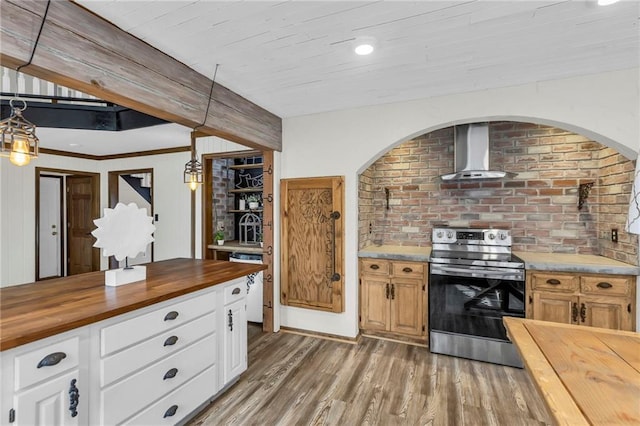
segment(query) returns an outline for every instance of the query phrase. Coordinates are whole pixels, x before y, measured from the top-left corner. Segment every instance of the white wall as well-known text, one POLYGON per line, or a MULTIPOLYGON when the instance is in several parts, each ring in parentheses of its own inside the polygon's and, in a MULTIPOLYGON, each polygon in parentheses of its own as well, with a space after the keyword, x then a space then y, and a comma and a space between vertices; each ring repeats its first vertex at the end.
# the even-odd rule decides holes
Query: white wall
POLYGON ((358 308, 357 265, 358 235, 357 186, 358 174, 392 146, 429 131, 459 123, 486 120, 503 120, 532 121, 556 126, 582 134, 616 149, 628 158, 635 158, 640 144, 639 101, 639 68, 624 71, 469 93, 370 107, 283 119, 282 178, 339 175, 345 175, 345 197, 347 201, 345 209, 345 313, 336 314, 282 306, 280 325, 350 337, 356 337, 358 330, 358 308))

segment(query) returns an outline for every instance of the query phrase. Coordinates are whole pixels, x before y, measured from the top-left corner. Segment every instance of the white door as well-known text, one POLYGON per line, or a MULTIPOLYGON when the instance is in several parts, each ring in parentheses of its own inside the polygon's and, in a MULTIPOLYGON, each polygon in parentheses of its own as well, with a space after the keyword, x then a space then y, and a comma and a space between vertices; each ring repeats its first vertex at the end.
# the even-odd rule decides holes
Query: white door
POLYGON ((224 346, 224 371, 223 377, 224 386, 247 369, 247 324, 245 299, 244 298, 225 306, 224 311, 225 320, 224 335, 225 339, 224 346))
POLYGON ((78 378, 79 371, 75 370, 57 378, 43 383, 17 395, 15 399, 15 416, 16 426, 49 426, 54 425, 59 426, 85 424, 87 401, 86 390, 83 394, 84 389, 73 395, 79 395, 77 405, 72 408, 70 388, 78 388, 80 383, 71 381, 78 378))
POLYGON ((38 279, 41 279, 62 276, 61 265, 61 197, 61 177, 48 177, 40 176, 39 213, 39 273, 38 279))

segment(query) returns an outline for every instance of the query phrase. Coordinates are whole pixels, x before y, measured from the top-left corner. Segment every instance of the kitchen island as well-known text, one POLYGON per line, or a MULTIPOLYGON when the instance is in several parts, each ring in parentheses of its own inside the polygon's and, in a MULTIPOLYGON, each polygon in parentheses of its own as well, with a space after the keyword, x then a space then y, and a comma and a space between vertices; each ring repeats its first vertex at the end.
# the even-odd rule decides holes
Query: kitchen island
POLYGON ((104 286, 104 271, 0 289, 0 331, 2 379, 0 391, 0 411, 18 426, 38 423, 71 425, 88 424, 174 424, 185 420, 234 383, 247 366, 246 337, 246 288, 244 276, 264 269, 263 265, 245 264, 208 260, 175 259, 148 264, 146 280, 117 287, 104 286))
POLYGON ((640 335, 636 333, 508 317, 504 317, 504 323, 510 338, 517 348, 532 379, 545 402, 550 413, 559 425, 620 424, 640 424, 640 335))

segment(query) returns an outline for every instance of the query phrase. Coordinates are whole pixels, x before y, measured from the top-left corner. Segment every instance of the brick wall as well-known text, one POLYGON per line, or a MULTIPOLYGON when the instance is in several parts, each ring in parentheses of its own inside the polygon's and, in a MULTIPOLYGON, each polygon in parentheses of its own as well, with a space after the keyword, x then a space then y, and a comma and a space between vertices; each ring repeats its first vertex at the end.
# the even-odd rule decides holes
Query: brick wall
POLYGON ((512 230, 514 250, 549 252, 600 254, 633 264, 638 264, 637 236, 625 234, 624 229, 634 164, 613 150, 579 135, 556 128, 529 123, 493 122, 490 126, 490 168, 519 173, 515 178, 496 181, 440 183, 437 176, 453 171, 453 127, 445 128, 418 137, 394 148, 374 163, 360 177, 359 187, 360 207, 359 217, 360 247, 374 243, 423 246, 430 244, 430 229, 438 225, 481 227, 504 227, 512 230), (578 210, 578 186, 589 181, 595 183, 582 209, 578 210), (611 227, 619 230, 619 242, 615 244, 610 241, 611 227), (387 206, 385 188, 389 190, 389 210, 387 206))
POLYGON ((235 172, 230 170, 228 166, 233 164, 233 159, 222 159, 215 159, 212 161, 213 203, 213 222, 212 227, 214 234, 218 227, 218 222, 224 222, 225 239, 230 240, 234 240, 235 219, 233 214, 227 211, 234 209, 234 197, 228 195, 228 191, 234 187, 234 180, 235 172))

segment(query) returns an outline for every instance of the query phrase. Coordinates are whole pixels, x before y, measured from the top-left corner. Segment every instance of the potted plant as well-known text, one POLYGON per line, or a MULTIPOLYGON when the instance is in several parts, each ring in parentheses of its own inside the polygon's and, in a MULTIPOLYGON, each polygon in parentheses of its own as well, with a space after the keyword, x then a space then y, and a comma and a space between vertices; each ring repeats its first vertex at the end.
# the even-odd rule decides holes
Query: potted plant
POLYGON ((257 240, 259 243, 260 247, 263 247, 263 235, 262 233, 258 233, 257 236, 257 240))
POLYGON ((259 197, 256 195, 249 195, 247 198, 247 199, 248 208, 251 210, 255 210, 259 208, 259 197))
POLYGON ((223 245, 224 243, 224 238, 225 238, 223 230, 217 230, 214 236, 214 240, 216 241, 218 245, 223 245))

